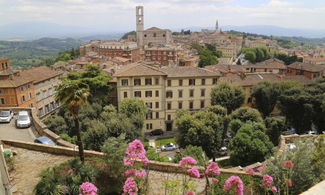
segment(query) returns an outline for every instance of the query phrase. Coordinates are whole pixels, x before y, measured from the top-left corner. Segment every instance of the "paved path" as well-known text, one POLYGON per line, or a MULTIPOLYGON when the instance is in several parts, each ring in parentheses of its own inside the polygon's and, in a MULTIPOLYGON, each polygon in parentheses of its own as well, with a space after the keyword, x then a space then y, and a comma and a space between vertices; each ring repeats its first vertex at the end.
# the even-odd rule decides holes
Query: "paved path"
POLYGON ((32 132, 32 129, 30 128, 18 129, 15 127, 15 120, 13 119, 12 118, 11 123, 0 123, 0 139, 7 139, 25 141, 30 142, 34 142, 35 138, 35 136, 32 132))

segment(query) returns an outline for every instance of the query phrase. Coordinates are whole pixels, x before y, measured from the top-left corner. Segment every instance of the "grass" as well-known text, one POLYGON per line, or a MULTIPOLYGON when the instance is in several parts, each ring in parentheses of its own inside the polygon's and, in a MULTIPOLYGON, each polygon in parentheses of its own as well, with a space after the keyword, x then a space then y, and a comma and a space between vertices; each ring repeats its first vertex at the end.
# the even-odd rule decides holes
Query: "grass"
POLYGON ((159 147, 163 145, 165 145, 169 143, 173 143, 176 144, 176 141, 174 137, 172 138, 164 138, 158 139, 154 142, 156 142, 156 146, 159 147))

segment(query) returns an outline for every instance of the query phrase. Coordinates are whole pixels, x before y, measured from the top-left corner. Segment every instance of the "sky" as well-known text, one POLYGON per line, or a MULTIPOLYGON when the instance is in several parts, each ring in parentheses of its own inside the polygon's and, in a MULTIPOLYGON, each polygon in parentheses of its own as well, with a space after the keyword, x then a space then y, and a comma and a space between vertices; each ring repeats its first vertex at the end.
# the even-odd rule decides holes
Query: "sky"
POLYGON ((244 26, 249 25, 271 25, 290 28, 311 29, 325 29, 325 0, 141 0, 40 0, 0 0, 0 25, 25 22, 47 22, 72 26, 80 26, 109 31, 123 31, 135 29, 135 5, 144 5, 144 20, 145 28, 154 26, 173 29, 199 26, 200 27, 213 27, 217 18, 220 25, 244 26))

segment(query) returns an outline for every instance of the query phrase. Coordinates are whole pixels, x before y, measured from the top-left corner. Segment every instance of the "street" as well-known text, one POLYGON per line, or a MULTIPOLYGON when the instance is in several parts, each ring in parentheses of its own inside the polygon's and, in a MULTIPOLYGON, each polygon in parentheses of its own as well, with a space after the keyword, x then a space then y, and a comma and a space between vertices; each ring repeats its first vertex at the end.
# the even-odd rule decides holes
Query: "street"
POLYGON ((25 141, 30 142, 34 142, 35 136, 32 132, 31 126, 30 128, 18 129, 15 126, 15 121, 13 118, 10 123, 0 123, 0 139, 7 139, 25 141))

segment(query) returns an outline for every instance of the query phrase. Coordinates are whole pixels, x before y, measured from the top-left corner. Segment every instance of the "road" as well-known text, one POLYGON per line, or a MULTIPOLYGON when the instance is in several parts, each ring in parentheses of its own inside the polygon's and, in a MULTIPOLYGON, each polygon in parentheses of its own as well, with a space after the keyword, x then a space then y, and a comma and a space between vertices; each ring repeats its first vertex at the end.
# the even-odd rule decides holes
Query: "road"
POLYGON ((31 126, 30 128, 18 129, 15 126, 15 121, 13 118, 10 123, 0 123, 0 139, 6 139, 17 140, 21 141, 34 142, 35 138, 35 136, 32 132, 31 126))

